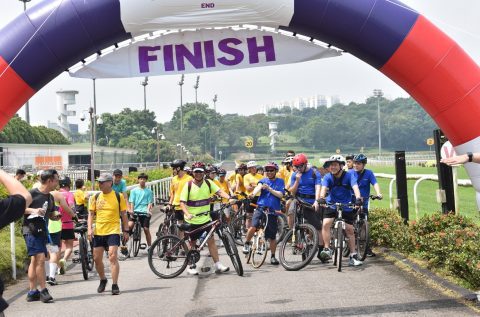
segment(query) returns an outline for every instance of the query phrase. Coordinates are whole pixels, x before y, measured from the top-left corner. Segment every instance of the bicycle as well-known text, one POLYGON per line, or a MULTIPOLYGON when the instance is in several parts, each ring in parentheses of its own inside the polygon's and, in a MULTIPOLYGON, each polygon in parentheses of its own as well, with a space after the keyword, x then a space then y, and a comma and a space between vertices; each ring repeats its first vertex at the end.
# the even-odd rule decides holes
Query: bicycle
MULTIPOLYGON (((186 268, 188 264, 195 265, 200 259, 200 251, 205 245, 211 236, 217 231, 224 245, 226 251, 231 260, 236 272, 239 276, 243 276, 243 268, 234 239, 226 225, 222 222, 222 218, 220 215, 219 219, 213 220, 194 230, 189 231, 190 224, 184 223, 178 226, 180 230, 184 231, 184 239, 174 235, 167 235, 159 237, 153 242, 148 254, 148 261, 150 268, 155 275, 166 279, 173 278, 181 274, 186 268), (193 246, 190 250, 186 242, 193 235, 211 226, 211 228, 199 246, 193 246)), ((215 211, 221 215, 224 210, 230 204, 222 204, 220 209, 215 211)), ((204 212, 197 215, 197 217, 209 214, 211 212, 204 212)))
MULTIPOLYGON (((365 260, 369 247, 369 230, 368 215, 365 213, 358 213, 357 218, 354 225, 356 244, 357 253, 361 261, 365 260)), ((368 197, 372 200, 381 200, 382 198, 381 196, 371 195, 368 197)))
POLYGON ((137 212, 132 215, 132 220, 134 223, 130 238, 129 239, 127 247, 128 251, 128 258, 133 252, 133 257, 136 257, 138 254, 140 249, 144 250, 144 249, 148 248, 146 243, 142 243, 142 226, 140 222, 139 217, 140 216, 137 212))
POLYGON ((313 206, 297 197, 294 197, 296 204, 294 216, 294 223, 293 228, 287 231, 279 247, 279 258, 280 262, 285 269, 289 271, 296 271, 302 269, 311 262, 318 250, 318 232, 311 224, 305 223, 303 212, 304 208, 308 208, 313 209, 313 206), (300 256, 300 260, 296 258, 300 256))
POLYGON ((343 208, 356 208, 355 204, 351 203, 346 204, 340 203, 326 203, 327 207, 331 208, 336 210, 337 215, 332 225, 331 230, 332 233, 330 241, 330 245, 333 246, 334 253, 333 255, 334 259, 333 263, 337 268, 339 273, 341 272, 342 266, 342 258, 344 255, 344 250, 346 246, 345 235, 346 222, 343 218, 343 208))
POLYGON ((163 208, 159 208, 161 209, 159 210, 165 214, 163 222, 160 223, 156 234, 157 237, 161 237, 161 236, 170 234, 174 235, 178 235, 177 220, 175 217, 175 212, 174 210, 170 208, 171 209, 164 208, 168 205, 168 201, 164 200, 157 200, 157 205, 163 205, 163 208))
POLYGON ((81 262, 82 272, 84 280, 88 280, 88 272, 92 271, 93 267, 93 250, 92 243, 88 239, 86 235, 87 229, 87 220, 82 220, 77 223, 73 231, 79 235, 78 240, 78 250, 75 250, 73 254, 78 255, 78 258, 71 260, 75 263, 81 262))
POLYGON ((277 215, 276 211, 271 211, 267 208, 262 208, 262 212, 264 213, 265 217, 261 219, 260 226, 257 231, 254 235, 252 239, 252 244, 249 253, 246 255, 247 259, 247 264, 251 262, 252 266, 255 268, 260 268, 264 263, 266 259, 269 247, 269 243, 265 237, 265 231, 268 225, 269 217, 267 216, 273 214, 277 215))

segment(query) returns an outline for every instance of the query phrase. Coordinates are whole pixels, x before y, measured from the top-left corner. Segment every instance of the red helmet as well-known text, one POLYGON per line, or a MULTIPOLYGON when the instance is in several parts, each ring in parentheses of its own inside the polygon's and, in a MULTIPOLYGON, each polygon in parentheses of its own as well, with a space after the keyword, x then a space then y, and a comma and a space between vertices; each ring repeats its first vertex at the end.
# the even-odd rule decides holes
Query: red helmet
POLYGON ((269 169, 273 168, 278 171, 279 170, 278 166, 275 162, 271 161, 273 162, 269 162, 264 166, 265 170, 271 168, 269 169))
POLYGON ((205 171, 205 164, 202 162, 194 162, 192 165, 192 171, 200 170, 205 171))
POLYGON ((294 166, 298 166, 303 165, 308 163, 308 160, 305 154, 301 153, 299 154, 297 154, 293 159, 292 163, 294 166))

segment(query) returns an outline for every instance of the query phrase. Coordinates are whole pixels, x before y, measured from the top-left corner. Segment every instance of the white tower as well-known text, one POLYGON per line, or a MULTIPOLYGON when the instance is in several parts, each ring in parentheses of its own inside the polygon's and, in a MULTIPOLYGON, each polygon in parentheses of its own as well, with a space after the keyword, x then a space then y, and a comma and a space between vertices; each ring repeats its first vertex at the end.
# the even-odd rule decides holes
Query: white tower
POLYGON ((57 91, 57 110, 59 114, 58 119, 58 124, 61 134, 68 138, 71 133, 70 127, 68 121, 68 116, 75 116, 77 112, 73 111, 68 111, 67 106, 71 105, 76 103, 75 99, 75 95, 78 94, 78 91, 57 91))
POLYGON ((269 128, 270 132, 269 136, 271 140, 270 142, 272 155, 273 153, 274 155, 276 151, 275 150, 276 137, 278 136, 278 130, 277 132, 278 126, 278 122, 269 122, 269 128))

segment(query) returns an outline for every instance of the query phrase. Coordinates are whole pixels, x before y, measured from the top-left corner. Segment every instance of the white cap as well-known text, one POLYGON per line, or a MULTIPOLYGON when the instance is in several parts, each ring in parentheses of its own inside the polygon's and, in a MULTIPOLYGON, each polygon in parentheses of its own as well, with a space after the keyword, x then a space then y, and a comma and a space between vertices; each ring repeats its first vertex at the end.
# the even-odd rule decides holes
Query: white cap
POLYGON ((256 167, 257 167, 257 165, 256 161, 249 161, 247 164, 247 168, 256 167))

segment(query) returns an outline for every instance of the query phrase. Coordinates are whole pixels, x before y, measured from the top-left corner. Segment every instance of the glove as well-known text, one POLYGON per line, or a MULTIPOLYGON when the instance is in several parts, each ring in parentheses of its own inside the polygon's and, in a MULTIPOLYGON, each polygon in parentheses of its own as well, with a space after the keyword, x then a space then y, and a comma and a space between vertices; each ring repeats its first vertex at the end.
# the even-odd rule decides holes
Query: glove
POLYGON ((360 198, 357 198, 355 202, 355 206, 359 207, 363 206, 363 200, 360 196, 360 198))

